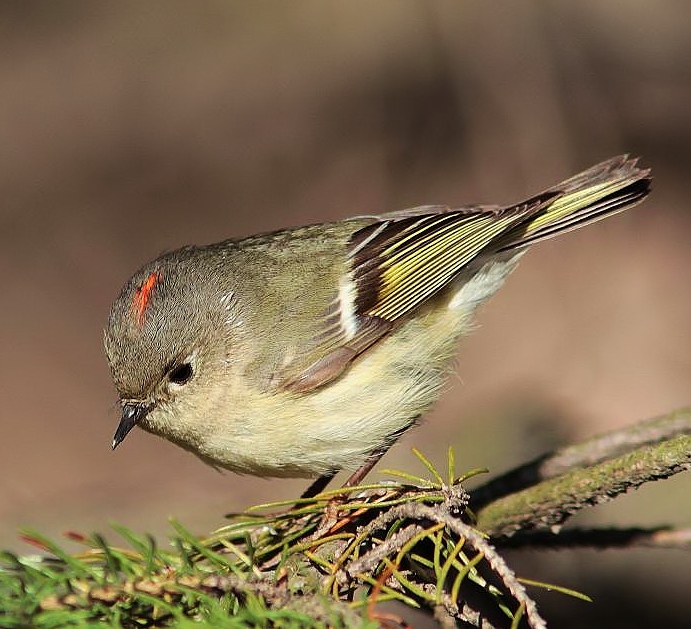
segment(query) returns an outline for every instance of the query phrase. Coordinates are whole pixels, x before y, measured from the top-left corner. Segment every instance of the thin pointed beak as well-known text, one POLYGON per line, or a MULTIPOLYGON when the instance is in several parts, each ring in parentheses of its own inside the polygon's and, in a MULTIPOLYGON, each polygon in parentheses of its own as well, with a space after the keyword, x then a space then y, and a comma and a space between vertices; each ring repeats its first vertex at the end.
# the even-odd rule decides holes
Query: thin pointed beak
POLYGON ((150 409, 147 405, 132 403, 124 403, 122 416, 112 442, 112 448, 113 450, 124 440, 127 435, 138 422, 146 416, 150 409))

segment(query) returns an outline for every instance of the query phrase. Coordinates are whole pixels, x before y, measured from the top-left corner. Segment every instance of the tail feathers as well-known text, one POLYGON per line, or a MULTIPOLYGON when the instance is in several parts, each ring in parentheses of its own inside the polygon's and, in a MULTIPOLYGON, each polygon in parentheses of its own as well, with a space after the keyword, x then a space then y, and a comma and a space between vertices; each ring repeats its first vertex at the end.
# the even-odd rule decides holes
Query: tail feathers
POLYGON ((572 230, 576 229, 627 209, 644 199, 650 191, 651 183, 650 170, 637 167, 637 159, 630 159, 625 154, 608 160, 594 166, 545 191, 541 196, 552 193, 554 197, 543 209, 507 231, 496 243, 496 251, 506 251, 521 248, 572 230))

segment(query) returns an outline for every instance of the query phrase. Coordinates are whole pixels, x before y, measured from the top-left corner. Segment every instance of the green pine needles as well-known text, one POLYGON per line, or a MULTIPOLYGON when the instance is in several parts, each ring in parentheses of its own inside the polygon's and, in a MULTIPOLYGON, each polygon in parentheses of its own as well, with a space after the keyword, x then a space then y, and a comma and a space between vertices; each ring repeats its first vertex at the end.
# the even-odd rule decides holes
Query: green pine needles
POLYGON ((442 608, 446 614, 471 619, 474 611, 461 601, 463 589, 469 587, 483 593, 509 626, 537 613, 522 584, 470 521, 468 496, 453 473, 453 455, 449 453, 449 477, 445 481, 426 459, 418 453, 432 474, 432 481, 393 471, 402 481, 327 492, 312 499, 264 505, 230 517, 230 523, 206 538, 196 537, 176 521, 170 547, 162 549, 151 536, 136 534, 122 526, 112 526, 126 544, 123 548, 98 535, 67 534, 70 540, 85 546, 82 552, 70 553, 36 532, 26 532, 23 537, 48 556, 21 557, 3 552, 0 576, 0 604, 5 613, 0 620, 2 627, 87 627, 97 623, 120 627, 208 625, 215 627, 318 627, 379 626, 384 619, 393 626, 405 626, 402 618, 380 611, 380 602, 397 601, 412 607, 442 608))
POLYGON ((691 411, 686 409, 556 451, 467 493, 463 486, 477 471, 456 478, 453 453, 450 449, 444 477, 420 452, 415 453, 427 469, 429 479, 390 470, 396 481, 329 491, 312 498, 259 506, 228 517, 228 524, 206 537, 196 536, 174 520, 171 540, 163 546, 149 535, 139 535, 122 526, 112 526, 121 539, 117 544, 97 534, 68 533, 67 538, 83 547, 79 552, 67 552, 59 544, 31 530, 22 537, 42 552, 28 557, 0 552, 0 627, 50 629, 65 627, 336 627, 406 627, 406 608, 424 609, 443 626, 519 627, 546 628, 526 587, 545 587, 588 600, 584 595, 556 586, 525 581, 517 577, 498 551, 508 546, 559 546, 624 547, 639 545, 689 548, 690 531, 669 529, 567 530, 557 534, 556 529, 579 509, 615 497, 647 481, 658 480, 691 467, 691 411))

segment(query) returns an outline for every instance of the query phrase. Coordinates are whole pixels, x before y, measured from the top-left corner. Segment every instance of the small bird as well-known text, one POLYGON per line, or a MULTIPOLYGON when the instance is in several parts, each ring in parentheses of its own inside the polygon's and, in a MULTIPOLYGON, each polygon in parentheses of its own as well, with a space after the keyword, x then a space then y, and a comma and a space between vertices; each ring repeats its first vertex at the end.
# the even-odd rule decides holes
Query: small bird
POLYGON ((530 245, 622 211, 641 201, 650 191, 649 170, 638 168, 636 160, 619 155, 513 206, 423 206, 391 213, 288 229, 204 246, 189 246, 167 253, 142 267, 126 284, 112 306, 104 336, 105 351, 123 410, 111 447, 115 450, 135 425, 181 446, 216 468, 267 477, 318 477, 305 495, 318 494, 340 469, 357 470, 346 484, 357 484, 393 443, 423 415, 436 400, 452 366, 457 340, 470 331, 473 311, 498 290, 530 245))

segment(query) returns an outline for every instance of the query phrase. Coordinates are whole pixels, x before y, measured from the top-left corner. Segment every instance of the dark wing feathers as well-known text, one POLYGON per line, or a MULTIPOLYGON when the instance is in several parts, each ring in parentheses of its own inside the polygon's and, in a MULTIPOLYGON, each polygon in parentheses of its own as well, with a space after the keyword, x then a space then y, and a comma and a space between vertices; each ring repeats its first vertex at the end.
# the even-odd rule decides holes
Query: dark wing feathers
POLYGON ((354 233, 344 254, 349 261, 350 271, 342 280, 337 296, 325 310, 314 336, 300 348, 300 352, 274 376, 272 383, 284 389, 299 393, 312 390, 330 381, 344 370, 353 359, 389 332, 398 320, 441 289, 494 238, 511 226, 540 210, 546 199, 537 198, 530 203, 501 210, 497 208, 471 212, 449 210, 430 215, 405 216, 398 221, 394 216, 363 228, 354 233))
POLYGON ((537 226, 531 225, 529 221, 524 225, 509 231, 496 243, 498 252, 525 247, 553 237, 582 227, 628 209, 645 198, 650 191, 650 179, 633 180, 624 188, 614 192, 585 207, 552 222, 537 226))
POLYGON ((332 302, 316 325, 315 335, 299 348, 294 359, 276 375, 275 382, 279 387, 297 392, 306 392, 326 383, 339 375, 355 357, 388 333, 395 324, 443 288, 469 263, 477 257, 518 249, 590 223, 625 209, 643 199, 650 190, 649 171, 636 167, 636 161, 622 155, 597 165, 519 204, 507 207, 471 206, 454 209, 441 206, 426 206, 372 218, 372 223, 355 231, 343 253, 350 268, 344 276, 332 302))
POLYGON ((534 198, 522 204, 503 209, 495 208, 470 212, 463 210, 448 210, 444 213, 404 218, 398 221, 393 218, 377 226, 368 226, 364 237, 358 231, 353 237, 348 254, 352 261, 351 278, 355 285, 357 296, 355 303, 357 314, 377 317, 393 322, 405 315, 446 285, 467 263, 478 255, 496 237, 511 227, 538 213, 556 194, 549 193, 534 198))

